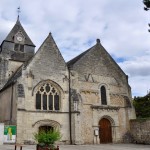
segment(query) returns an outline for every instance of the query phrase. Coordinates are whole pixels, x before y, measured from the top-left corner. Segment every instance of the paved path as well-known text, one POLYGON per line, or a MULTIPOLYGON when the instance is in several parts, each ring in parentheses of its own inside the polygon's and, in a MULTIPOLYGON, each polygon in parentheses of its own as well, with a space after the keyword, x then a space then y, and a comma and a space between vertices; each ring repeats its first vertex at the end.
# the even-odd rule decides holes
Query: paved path
MULTIPOLYGON (((150 145, 146 145, 134 144, 102 144, 100 145, 60 145, 60 150, 150 150, 150 145)), ((0 145, 0 150, 14 150, 14 145, 0 145)), ((36 150, 36 146, 34 145, 25 145, 22 150, 36 150)), ((19 150, 19 148, 16 149, 19 150)))

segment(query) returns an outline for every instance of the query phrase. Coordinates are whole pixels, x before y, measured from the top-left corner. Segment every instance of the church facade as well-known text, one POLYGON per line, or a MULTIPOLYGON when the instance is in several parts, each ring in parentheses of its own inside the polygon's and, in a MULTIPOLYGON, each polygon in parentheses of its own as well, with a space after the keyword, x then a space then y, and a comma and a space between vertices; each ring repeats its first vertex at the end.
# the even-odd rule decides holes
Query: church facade
POLYGON ((17 129, 17 142, 22 143, 31 144, 35 142, 33 136, 34 133, 41 130, 58 129, 61 133, 62 137, 59 143, 68 144, 89 144, 112 143, 123 142, 123 136, 130 130, 129 121, 135 118, 135 113, 131 101, 131 89, 128 83, 128 77, 112 58, 101 44, 99 39, 97 39, 96 44, 78 56, 66 63, 63 58, 51 34, 51 32, 35 54, 34 52, 35 46, 23 28, 18 18, 16 23, 6 38, 1 44, 0 49, 0 116, 0 122, 4 122, 7 125, 16 125, 17 129))

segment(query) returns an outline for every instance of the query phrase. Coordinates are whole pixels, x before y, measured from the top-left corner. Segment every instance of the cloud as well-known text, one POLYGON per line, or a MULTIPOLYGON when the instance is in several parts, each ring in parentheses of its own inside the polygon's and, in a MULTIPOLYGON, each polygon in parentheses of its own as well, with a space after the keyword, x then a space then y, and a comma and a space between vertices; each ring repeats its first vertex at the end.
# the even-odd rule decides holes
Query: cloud
POLYGON ((133 94, 135 96, 142 96, 147 94, 147 90, 149 90, 150 88, 149 82, 150 78, 150 60, 149 62, 150 56, 150 51, 147 51, 146 55, 144 55, 140 57, 132 57, 132 59, 131 60, 127 60, 123 62, 118 63, 127 75, 129 75, 129 82, 132 88, 133 94))
POLYGON ((141 76, 145 77, 146 76, 150 76, 150 54, 145 55, 140 57, 133 57, 132 60, 125 61, 121 63, 118 64, 122 67, 120 68, 123 68, 125 72, 129 74, 129 75, 133 77, 136 76, 141 76))
POLYGON ((131 77, 130 76, 129 81, 132 91, 132 95, 135 96, 143 96, 147 94, 147 90, 148 92, 150 89, 149 83, 150 75, 148 76, 143 76, 145 77, 141 76, 131 77))
POLYGON ((141 95, 147 91, 147 87, 146 82, 149 82, 148 78, 150 73, 149 71, 150 67, 149 62, 150 51, 149 46, 150 36, 148 32, 147 33, 149 18, 149 12, 145 12, 143 9, 144 5, 143 5, 142 1, 133 0, 129 2, 125 0, 117 0, 113 1, 107 0, 77 0, 73 1, 67 0, 57 0, 53 1, 47 0, 34 0, 30 1, 26 0, 0 0, 0 43, 5 38, 15 23, 17 16, 17 7, 20 6, 21 10, 20 19, 23 26, 35 45, 36 45, 36 51, 50 32, 51 32, 62 54, 66 61, 67 61, 76 56, 82 52, 86 50, 95 44, 97 38, 100 38, 102 44, 105 48, 113 57, 119 64, 126 74, 129 74, 129 81, 132 87, 134 95, 141 95))

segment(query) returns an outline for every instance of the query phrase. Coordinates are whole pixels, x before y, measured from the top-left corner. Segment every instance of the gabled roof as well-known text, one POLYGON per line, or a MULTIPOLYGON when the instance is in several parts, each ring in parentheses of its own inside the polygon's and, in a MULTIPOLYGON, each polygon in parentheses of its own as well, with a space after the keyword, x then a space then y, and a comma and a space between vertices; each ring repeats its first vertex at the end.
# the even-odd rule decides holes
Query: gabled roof
POLYGON ((92 47, 87 50, 71 60, 67 62, 67 66, 70 67, 71 67, 83 57, 89 52, 93 50, 97 50, 102 52, 101 55, 102 58, 103 56, 106 60, 106 58, 110 60, 111 60, 112 63, 115 64, 116 67, 124 74, 126 74, 124 72, 120 67, 111 56, 105 49, 101 44, 99 39, 97 39, 96 42, 96 44, 92 47))
POLYGON ((32 61, 32 59, 33 61, 36 56, 37 55, 43 50, 47 49, 48 46, 49 48, 48 49, 52 51, 52 50, 55 51, 55 49, 60 56, 63 62, 66 64, 64 59, 56 44, 56 43, 51 33, 49 33, 47 37, 41 45, 33 57, 26 62, 24 64, 24 68, 26 68, 32 61), (53 49, 52 47, 53 45, 53 49))
POLYGON ((74 58, 67 62, 67 65, 70 67, 74 64, 87 53, 92 49, 96 47, 97 44, 101 43, 100 42, 100 40, 98 38, 97 41, 96 45, 94 45, 94 46, 85 51, 74 58))
POLYGON ((67 62, 68 67, 69 66, 73 66, 71 65, 75 64, 81 57, 82 59, 82 55, 83 56, 91 49, 89 49, 84 52, 80 54, 74 58, 67 62))
POLYGON ((25 44, 27 45, 34 46, 35 48, 35 46, 25 31, 20 22, 19 17, 18 18, 15 25, 14 26, 10 32, 7 36, 5 40, 3 41, 5 41, 13 42, 13 38, 20 30, 22 32, 25 37, 25 44))
POLYGON ((6 83, 0 91, 0 92, 4 90, 16 82, 18 78, 22 75, 22 66, 24 65, 21 65, 14 74, 10 77, 6 83))
MULTIPOLYGON (((32 57, 27 61, 22 64, 16 71, 8 80, 1 90, 0 91, 0 92, 4 90, 16 82, 18 78, 22 75, 22 67, 25 68, 28 66, 35 57, 40 51, 44 46, 46 44, 50 45, 48 44, 51 43, 57 47, 57 46, 50 32, 48 36, 40 47, 39 49, 33 57, 32 57)), ((58 49, 58 51, 61 56, 64 62, 65 64, 65 62, 60 52, 59 51, 58 49)))

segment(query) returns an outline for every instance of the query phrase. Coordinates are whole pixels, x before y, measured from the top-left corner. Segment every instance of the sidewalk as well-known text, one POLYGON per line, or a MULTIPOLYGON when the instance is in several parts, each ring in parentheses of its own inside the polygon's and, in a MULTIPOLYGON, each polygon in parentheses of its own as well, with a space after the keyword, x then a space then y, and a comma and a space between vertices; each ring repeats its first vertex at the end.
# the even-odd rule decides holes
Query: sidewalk
MULTIPOLYGON (((99 145, 60 145, 60 150, 150 150, 150 145, 146 145, 134 144, 101 144, 99 145)), ((13 145, 0 145, 0 150, 14 150, 15 146, 13 145)), ((34 145, 24 145, 22 149, 23 150, 36 150, 36 146, 34 145)), ((17 150, 20 150, 18 147, 17 150)))

